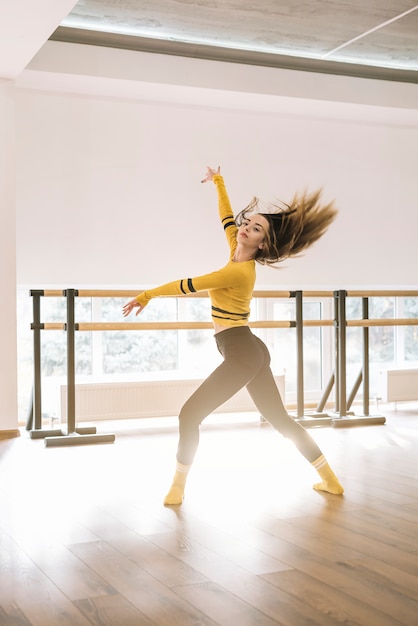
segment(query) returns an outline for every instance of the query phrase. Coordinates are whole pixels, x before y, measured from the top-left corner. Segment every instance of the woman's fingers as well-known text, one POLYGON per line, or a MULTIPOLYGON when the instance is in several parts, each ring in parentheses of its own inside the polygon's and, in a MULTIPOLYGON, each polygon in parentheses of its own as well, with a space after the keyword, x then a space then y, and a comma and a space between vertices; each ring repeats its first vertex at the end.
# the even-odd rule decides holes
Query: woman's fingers
POLYGON ((215 174, 220 174, 220 165, 216 170, 207 165, 207 172, 205 176, 201 181, 203 183, 207 182, 212 179, 215 174))
POLYGON ((136 302, 137 301, 130 301, 123 306, 122 311, 124 316, 125 316, 129 315, 135 306, 136 302))

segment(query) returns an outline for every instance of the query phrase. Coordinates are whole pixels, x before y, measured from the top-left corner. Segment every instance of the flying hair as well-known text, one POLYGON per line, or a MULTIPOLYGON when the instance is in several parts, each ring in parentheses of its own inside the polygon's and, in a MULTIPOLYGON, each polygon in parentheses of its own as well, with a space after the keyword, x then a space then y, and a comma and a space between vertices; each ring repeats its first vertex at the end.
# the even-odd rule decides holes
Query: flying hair
POLYGON ((262 265, 273 265, 292 257, 301 255, 324 234, 337 215, 337 210, 333 201, 326 203, 321 202, 322 189, 311 192, 296 193, 290 205, 280 201, 276 203, 263 203, 256 197, 238 214, 235 221, 239 227, 249 214, 254 213, 260 214, 269 222, 269 228, 266 234, 263 248, 258 251, 255 260, 262 265))

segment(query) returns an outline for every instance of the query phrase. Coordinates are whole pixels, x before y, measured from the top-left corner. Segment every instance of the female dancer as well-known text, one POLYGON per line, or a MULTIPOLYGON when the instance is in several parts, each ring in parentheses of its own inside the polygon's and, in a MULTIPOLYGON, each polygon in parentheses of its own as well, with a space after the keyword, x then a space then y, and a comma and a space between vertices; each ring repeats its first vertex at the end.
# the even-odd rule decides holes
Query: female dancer
POLYGON ((262 264, 273 264, 300 253, 307 248, 323 234, 335 217, 336 211, 332 203, 323 205, 319 203, 320 191, 296 197, 286 209, 271 205, 275 212, 257 212, 258 203, 256 199, 234 219, 229 200, 220 170, 208 167, 203 183, 212 180, 217 187, 219 215, 230 247, 230 257, 226 266, 215 272, 194 278, 185 278, 143 292, 123 306, 123 315, 127 317, 135 307, 137 316, 152 298, 160 296, 177 296, 208 289, 212 305, 212 317, 217 347, 224 360, 183 405, 179 417, 179 439, 174 480, 164 502, 165 506, 182 504, 187 476, 198 448, 200 424, 207 416, 245 386, 263 418, 284 436, 292 440, 298 449, 317 471, 322 480, 313 489, 341 495, 344 490, 319 448, 306 430, 287 413, 270 369, 270 357, 267 347, 249 328, 250 303, 255 282, 255 262, 262 264))

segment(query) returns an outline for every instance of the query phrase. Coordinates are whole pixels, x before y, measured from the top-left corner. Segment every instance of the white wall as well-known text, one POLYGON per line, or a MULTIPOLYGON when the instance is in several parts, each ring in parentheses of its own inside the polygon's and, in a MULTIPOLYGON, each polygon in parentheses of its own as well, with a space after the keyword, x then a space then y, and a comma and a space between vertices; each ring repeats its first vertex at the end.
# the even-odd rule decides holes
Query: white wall
POLYGON ((16 236, 15 219, 15 190, 14 115, 13 84, 9 81, 0 81, 0 240, 0 275, 1 295, 0 318, 0 342, 1 348, 0 371, 0 396, 1 400, 0 423, 0 431, 15 431, 17 427, 17 377, 16 368, 17 364, 16 349, 16 259, 15 252, 16 236))
MULTIPOLYGON (((112 91, 106 89, 98 50, 89 50, 101 87, 84 79, 76 88, 68 82, 72 69, 66 66, 64 75, 57 78, 57 50, 55 46, 48 58, 55 73, 40 72, 40 60, 34 62, 34 77, 49 76, 48 88, 36 88, 37 82, 21 80, 17 93, 17 258, 18 282, 35 286, 130 285, 140 287, 209 271, 225 263, 226 246, 217 223, 214 187, 199 182, 207 164, 221 164, 235 211, 240 210, 255 194, 267 200, 276 197, 289 199, 297 188, 323 186, 326 198, 335 197, 341 212, 328 233, 304 258, 289 261, 284 272, 260 268, 258 285, 297 288, 404 287, 417 287, 418 250, 414 239, 418 230, 418 109, 417 86, 323 76, 316 82, 328 99, 305 100, 271 93, 272 78, 289 80, 289 72, 267 68, 251 68, 223 65, 231 81, 239 75, 229 94, 225 88, 225 77, 217 63, 178 59, 179 73, 173 77, 170 94, 150 88, 134 92, 141 80, 138 67, 150 74, 149 63, 145 66, 142 53, 103 51, 123 63, 123 78, 128 77, 130 63, 137 82, 129 81, 129 98, 114 80, 117 70, 112 64, 112 91), (341 103, 336 96, 344 80, 352 89, 341 103), (248 93, 242 93, 246 68, 253 78, 248 93), (204 75, 205 90, 196 91, 199 71, 204 75), (399 109, 399 89, 404 95, 405 109, 399 109), (385 106, 377 107, 375 93, 380 93, 385 106), (194 87, 178 85, 180 75, 194 87), (384 100, 389 93, 397 108, 384 100), (256 90, 264 97, 257 100, 256 90)), ((313 77, 309 74, 309 94, 314 94, 313 77)), ((168 59, 172 71, 176 60, 168 59)))

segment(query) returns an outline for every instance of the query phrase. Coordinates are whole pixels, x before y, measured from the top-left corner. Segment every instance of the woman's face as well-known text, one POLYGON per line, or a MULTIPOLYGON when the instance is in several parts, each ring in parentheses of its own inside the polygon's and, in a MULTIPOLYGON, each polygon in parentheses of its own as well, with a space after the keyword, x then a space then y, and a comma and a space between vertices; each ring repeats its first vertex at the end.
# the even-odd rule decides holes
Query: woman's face
POLYGON ((237 238, 239 244, 254 250, 254 255, 259 249, 263 248, 265 236, 269 229, 269 223, 267 219, 260 214, 253 214, 244 218, 243 221, 238 230, 237 238))

